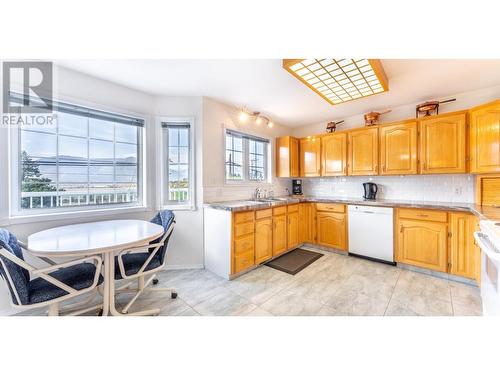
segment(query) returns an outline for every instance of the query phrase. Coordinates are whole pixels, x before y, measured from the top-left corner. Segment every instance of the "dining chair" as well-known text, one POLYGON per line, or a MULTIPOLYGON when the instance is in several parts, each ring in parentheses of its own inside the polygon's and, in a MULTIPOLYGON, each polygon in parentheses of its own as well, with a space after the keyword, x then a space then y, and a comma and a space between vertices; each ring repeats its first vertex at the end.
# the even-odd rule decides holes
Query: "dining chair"
MULTIPOLYGON (((115 280, 132 280, 116 290, 116 293, 136 293, 133 297, 122 310, 122 313, 126 314, 132 305, 143 292, 170 292, 173 299, 177 298, 177 292, 171 288, 161 288, 148 286, 156 279, 156 273, 165 266, 168 244, 176 222, 174 213, 170 210, 161 210, 150 222, 163 226, 165 232, 160 238, 153 241, 148 245, 143 247, 126 249, 119 253, 115 258, 115 280), (137 288, 131 288, 134 279, 137 279, 137 288), (151 276, 146 280, 149 275, 151 276)), ((159 313, 159 309, 151 310, 152 315, 159 313)))
POLYGON ((12 300, 11 305, 16 309, 27 310, 42 307, 48 307, 48 315, 53 316, 68 312, 64 315, 79 315, 89 311, 98 309, 103 305, 86 306, 97 293, 97 287, 104 281, 101 275, 102 259, 97 256, 92 256, 57 264, 52 264, 44 268, 36 268, 24 261, 22 247, 26 248, 13 234, 4 229, 0 228, 0 274, 6 282, 12 300), (60 308, 60 303, 84 294, 90 292, 89 298, 60 308))

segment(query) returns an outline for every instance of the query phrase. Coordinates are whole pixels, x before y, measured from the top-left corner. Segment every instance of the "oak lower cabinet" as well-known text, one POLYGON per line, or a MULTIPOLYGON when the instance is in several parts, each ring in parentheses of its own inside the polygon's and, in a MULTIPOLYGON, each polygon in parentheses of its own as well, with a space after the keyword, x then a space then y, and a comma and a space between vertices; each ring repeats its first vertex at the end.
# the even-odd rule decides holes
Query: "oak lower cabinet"
POLYGON ((299 139, 289 136, 284 136, 276 139, 276 177, 299 177, 299 139))
POLYGON ((316 242, 318 245, 335 248, 335 249, 347 251, 347 216, 344 205, 331 204, 316 204, 316 242))
POLYGON ((299 243, 313 243, 314 241, 314 224, 313 226, 314 218, 314 203, 299 203, 299 243))
POLYGON ((348 131, 348 175, 378 175, 378 127, 373 127, 371 128, 365 128, 358 130, 348 131))
POLYGON ((416 120, 410 122, 406 122, 379 127, 380 149, 380 164, 381 166, 380 175, 387 175, 417 174, 418 170, 417 165, 418 160, 417 155, 418 148, 417 145, 417 132, 418 128, 416 120))
POLYGON ((273 208, 273 257, 281 254, 287 250, 287 221, 286 206, 280 206, 282 207, 273 208))
POLYGON ((480 274, 480 250, 475 244, 473 233, 477 230, 478 220, 474 215, 466 213, 450 213, 451 236, 450 241, 450 273, 459 276, 479 280, 480 274))
POLYGON ((347 133, 334 133, 321 137, 321 176, 347 176, 347 133))
POLYGON ((273 254, 273 226, 272 209, 262 210, 256 211, 255 232, 255 264, 259 264, 272 258, 273 254))
POLYGON ((433 116, 429 119, 419 120, 420 146, 420 174, 466 173, 466 112, 455 113, 433 116))
POLYGON ((300 243, 299 238, 299 204, 289 205, 287 209, 288 209, 287 216, 288 223, 287 232, 287 249, 292 249, 297 247, 300 243))
POLYGON ((470 171, 473 173, 485 173, 500 172, 500 100, 471 109, 470 112, 470 171))
POLYGON ((319 177, 321 174, 321 137, 308 137, 300 139, 299 151, 300 167, 300 176, 305 177, 319 177))

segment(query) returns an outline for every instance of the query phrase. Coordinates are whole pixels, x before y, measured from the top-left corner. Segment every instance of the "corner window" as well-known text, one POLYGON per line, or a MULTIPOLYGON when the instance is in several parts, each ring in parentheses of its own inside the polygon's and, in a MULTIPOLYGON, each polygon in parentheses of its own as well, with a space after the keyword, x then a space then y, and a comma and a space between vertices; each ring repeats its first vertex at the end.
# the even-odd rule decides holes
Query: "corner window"
MULTIPOLYGON (((57 211, 77 211, 94 206, 136 206, 141 204, 141 146, 144 120, 118 114, 105 112, 54 101, 54 111, 57 117, 56 126, 20 126, 18 133, 18 149, 14 151, 18 166, 14 182, 15 190, 13 207, 21 214, 57 211)), ((10 101, 23 100, 14 95, 10 101)))
POLYGON ((226 182, 258 182, 267 181, 268 177, 268 166, 269 162, 268 158, 270 141, 266 139, 246 134, 241 133, 231 130, 226 130, 225 139, 225 160, 226 182))
POLYGON ((163 144, 163 206, 175 206, 172 208, 194 208, 193 169, 192 126, 192 121, 161 121, 163 144))

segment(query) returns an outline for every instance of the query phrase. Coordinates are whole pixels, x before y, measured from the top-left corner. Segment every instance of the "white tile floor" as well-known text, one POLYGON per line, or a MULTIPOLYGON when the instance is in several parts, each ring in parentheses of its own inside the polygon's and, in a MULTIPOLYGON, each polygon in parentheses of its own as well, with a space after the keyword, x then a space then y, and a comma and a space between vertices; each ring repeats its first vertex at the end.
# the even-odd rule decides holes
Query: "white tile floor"
MULTIPOLYGON (((233 315, 262 316, 275 315, 279 316, 300 315, 312 316, 319 315, 394 315, 446 316, 459 315, 482 315, 481 302, 478 288, 468 285, 378 263, 328 252, 324 252, 324 256, 294 276, 265 266, 260 267, 232 281, 225 280, 206 270, 179 270, 163 271, 158 274, 160 281, 159 286, 172 287, 177 288, 178 298, 173 301, 168 293, 163 294, 151 294, 140 297, 130 312, 155 307, 161 307, 161 315, 211 315, 226 316, 233 315)), ((129 297, 121 295, 118 300, 118 304, 125 302, 129 297)), ((35 311, 29 315, 41 315, 44 311, 35 311)))

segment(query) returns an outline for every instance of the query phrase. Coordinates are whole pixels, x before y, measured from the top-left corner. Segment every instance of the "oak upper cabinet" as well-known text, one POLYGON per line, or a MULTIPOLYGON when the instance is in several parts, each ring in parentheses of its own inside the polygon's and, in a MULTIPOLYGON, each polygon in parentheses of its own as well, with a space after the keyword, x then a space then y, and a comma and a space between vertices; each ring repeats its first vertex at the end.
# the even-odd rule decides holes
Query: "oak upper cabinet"
POLYGON ((385 175, 417 174, 417 134, 418 130, 416 121, 408 122, 379 127, 380 149, 380 163, 381 167, 380 174, 385 175))
POLYGON ((335 133, 321 137, 321 176, 343 176, 347 175, 347 133, 335 133))
POLYGON ((451 213, 451 234, 450 273, 452 274, 477 280, 479 277, 480 251, 475 244, 473 235, 479 220, 473 215, 466 213, 451 213))
POLYGON ((378 128, 373 127, 371 128, 365 128, 358 130, 348 131, 348 175, 378 175, 378 128))
POLYGON ((287 249, 291 249, 297 247, 299 244, 299 205, 297 204, 288 206, 288 213, 287 218, 288 222, 287 233, 287 249))
POLYGON ((470 110, 470 164, 472 173, 488 173, 500 171, 500 100, 470 110))
POLYGON ((321 137, 307 137, 300 139, 299 153, 300 155, 300 175, 303 177, 316 177, 320 176, 321 172, 321 137))
POLYGON ((255 232, 255 264, 259 264, 273 257, 273 226, 272 209, 262 210, 256 211, 255 232))
POLYGON ((299 203, 299 243, 307 242, 312 243, 314 242, 313 215, 313 203, 299 203))
POLYGON ((425 174, 458 173, 466 173, 466 112, 455 114, 446 114, 434 116, 432 118, 420 120, 419 130, 420 134, 420 173, 425 174))
POLYGON ((289 136, 276 138, 276 177, 299 177, 299 139, 289 136))
POLYGON ((318 203, 316 206, 317 213, 316 214, 316 243, 320 245, 334 248, 340 250, 347 250, 347 216, 345 213, 345 205, 335 204, 318 203))
POLYGON ((396 261, 441 272, 447 272, 448 265, 447 254, 448 234, 447 213, 434 211, 402 209, 398 211, 398 218, 397 225, 398 235, 396 261))
POLYGON ((286 206, 282 206, 273 209, 273 256, 277 256, 287 250, 287 223, 286 206))

